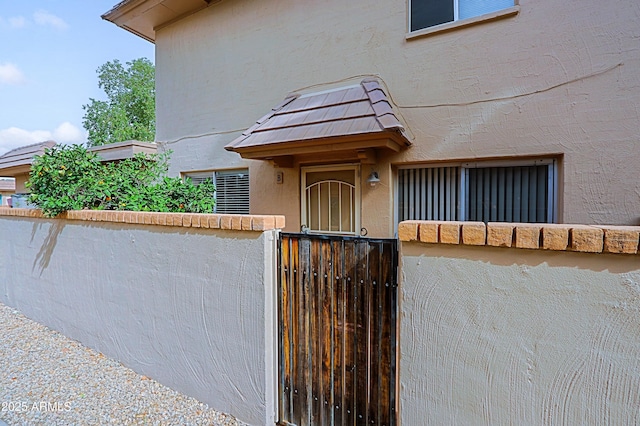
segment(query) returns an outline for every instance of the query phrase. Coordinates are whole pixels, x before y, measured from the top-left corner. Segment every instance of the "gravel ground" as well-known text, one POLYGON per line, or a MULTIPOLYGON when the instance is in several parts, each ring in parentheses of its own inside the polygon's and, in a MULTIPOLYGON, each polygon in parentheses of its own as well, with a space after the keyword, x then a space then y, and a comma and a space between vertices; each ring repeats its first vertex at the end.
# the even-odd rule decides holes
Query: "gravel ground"
POLYGON ((10 425, 225 425, 240 425, 232 416, 217 412, 200 402, 166 387, 153 380, 138 374, 114 360, 27 318, 19 312, 0 303, 0 426, 3 421, 10 425))

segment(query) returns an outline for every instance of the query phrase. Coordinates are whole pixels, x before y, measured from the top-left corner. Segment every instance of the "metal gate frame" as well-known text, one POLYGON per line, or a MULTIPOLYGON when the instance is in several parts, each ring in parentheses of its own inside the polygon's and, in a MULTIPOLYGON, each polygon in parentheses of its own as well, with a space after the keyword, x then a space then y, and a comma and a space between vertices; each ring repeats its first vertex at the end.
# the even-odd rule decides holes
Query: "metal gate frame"
POLYGON ((327 235, 280 233, 278 244, 278 425, 382 425, 389 426, 397 424, 397 320, 398 304, 397 285, 398 259, 397 240, 327 235))

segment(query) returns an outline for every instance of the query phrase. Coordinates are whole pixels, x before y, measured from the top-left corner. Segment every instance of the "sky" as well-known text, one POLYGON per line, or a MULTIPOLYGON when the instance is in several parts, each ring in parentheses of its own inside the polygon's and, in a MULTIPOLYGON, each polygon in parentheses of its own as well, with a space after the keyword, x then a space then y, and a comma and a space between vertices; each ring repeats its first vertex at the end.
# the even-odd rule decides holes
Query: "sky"
POLYGON ((97 69, 104 63, 117 59, 124 63, 143 56, 154 62, 154 45, 102 19, 101 15, 110 10, 120 0, 0 0, 0 155, 14 148, 51 139, 57 142, 69 144, 86 142, 86 132, 82 126, 84 113, 82 106, 88 104, 91 98, 104 100, 106 96, 98 86, 97 69))

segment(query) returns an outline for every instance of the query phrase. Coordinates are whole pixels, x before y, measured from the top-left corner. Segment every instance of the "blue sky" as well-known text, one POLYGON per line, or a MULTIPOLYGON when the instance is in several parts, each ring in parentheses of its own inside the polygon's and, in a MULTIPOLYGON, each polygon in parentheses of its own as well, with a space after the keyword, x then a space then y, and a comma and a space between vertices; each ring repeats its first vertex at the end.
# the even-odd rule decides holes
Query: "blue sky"
POLYGON ((0 155, 13 148, 50 139, 63 143, 82 143, 86 141, 86 133, 82 126, 83 105, 88 104, 90 98, 104 99, 104 94, 98 87, 96 69, 105 62, 117 59, 124 63, 143 56, 154 61, 154 45, 100 18, 120 0, 0 0, 0 155))

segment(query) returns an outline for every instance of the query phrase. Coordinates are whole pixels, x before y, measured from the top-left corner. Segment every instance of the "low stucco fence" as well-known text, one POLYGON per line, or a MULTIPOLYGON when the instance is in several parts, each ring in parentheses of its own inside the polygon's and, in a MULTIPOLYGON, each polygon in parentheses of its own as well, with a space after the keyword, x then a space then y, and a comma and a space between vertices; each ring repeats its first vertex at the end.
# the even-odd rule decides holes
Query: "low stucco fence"
POLYGON ((121 362, 134 370, 251 424, 273 424, 275 393, 274 312, 276 229, 283 226, 284 217, 85 211, 68 212, 57 219, 46 219, 36 210, 0 208, 0 300, 28 316, 121 362))
POLYGON ((446 222, 403 222, 398 229, 401 241, 400 411, 403 425, 484 424, 550 425, 563 424, 640 424, 640 257, 638 250, 640 227, 604 227, 568 225, 495 224, 446 222))
MULTIPOLYGON (((402 222, 399 227, 400 250, 399 353, 399 412, 401 425, 450 424, 640 424, 640 228, 569 225, 497 224, 446 222, 402 222)), ((38 210, 0 209, 0 300, 36 320, 107 355, 142 373, 252 425, 273 424, 276 407, 276 292, 277 231, 284 226, 284 217, 76 211, 55 219, 44 219, 38 210)))

